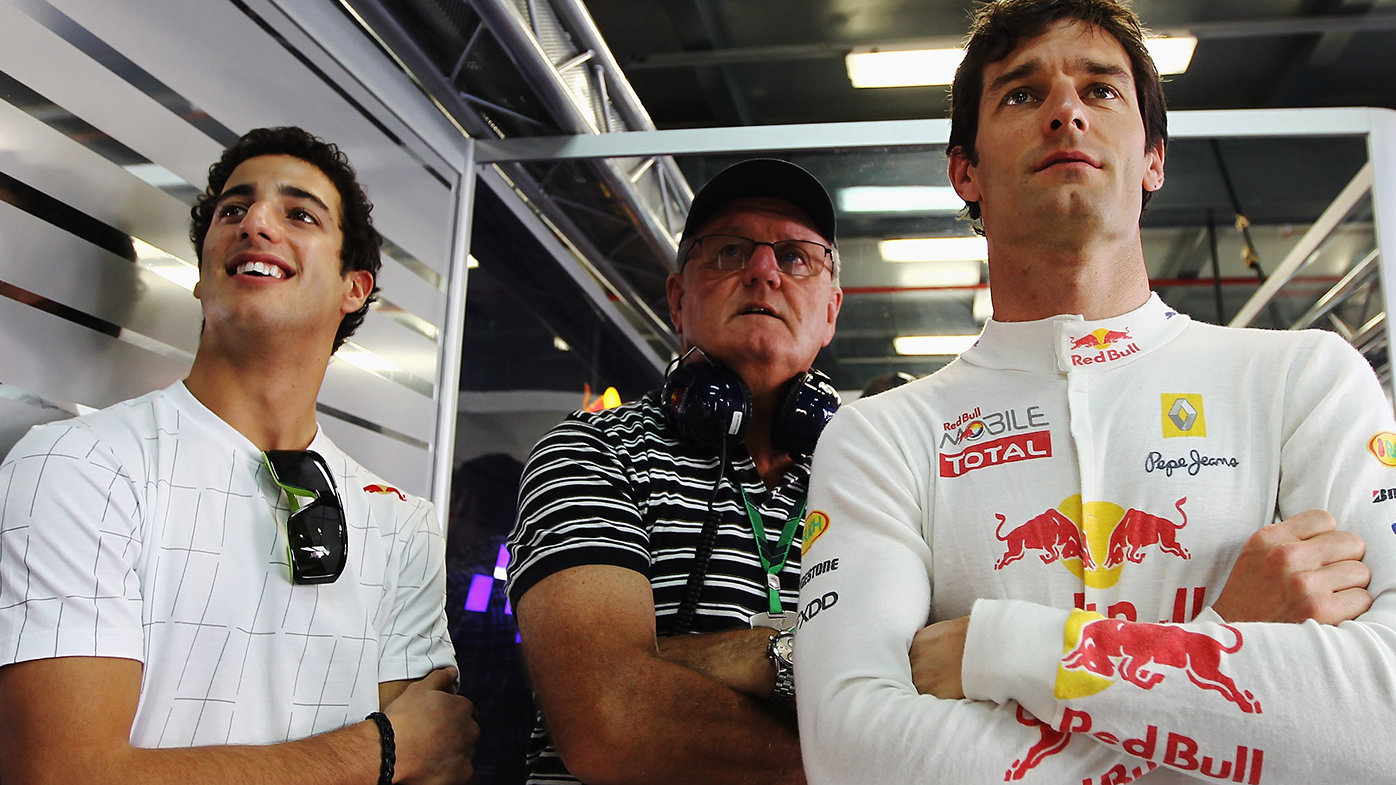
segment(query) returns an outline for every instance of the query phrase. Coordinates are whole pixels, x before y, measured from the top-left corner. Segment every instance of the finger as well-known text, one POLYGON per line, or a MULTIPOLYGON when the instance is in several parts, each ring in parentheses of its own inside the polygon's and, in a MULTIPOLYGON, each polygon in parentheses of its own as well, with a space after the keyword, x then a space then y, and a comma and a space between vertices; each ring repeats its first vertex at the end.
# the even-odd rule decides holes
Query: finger
POLYGON ((1303 542, 1302 546, 1307 553, 1302 561, 1307 562, 1309 570, 1336 563, 1347 561, 1361 561, 1365 555, 1365 542, 1360 535, 1350 531, 1332 531, 1317 535, 1303 542))
POLYGON ((1362 561, 1348 560, 1329 564, 1314 573, 1314 585, 1317 589, 1326 593, 1335 593, 1354 588, 1365 590, 1370 582, 1371 571, 1362 561))
POLYGON ((1373 602, 1370 594, 1365 588, 1354 588, 1338 592, 1333 595, 1330 607, 1329 619, 1323 623, 1333 624, 1354 619, 1367 611, 1373 602))
POLYGON ((1337 526, 1336 521, 1331 514, 1323 510, 1310 510, 1296 515, 1272 525, 1275 530, 1289 534, 1299 540, 1306 540, 1324 533, 1336 530, 1337 526))

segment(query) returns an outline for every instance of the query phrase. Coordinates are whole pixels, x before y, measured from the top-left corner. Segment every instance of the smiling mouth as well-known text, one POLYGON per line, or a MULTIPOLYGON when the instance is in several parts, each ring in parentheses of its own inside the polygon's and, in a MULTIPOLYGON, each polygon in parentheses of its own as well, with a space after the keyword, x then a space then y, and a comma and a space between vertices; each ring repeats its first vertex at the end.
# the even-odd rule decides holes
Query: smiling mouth
POLYGON ((233 266, 230 270, 230 275, 246 275, 254 277, 266 277, 278 279, 284 279, 288 277, 286 271, 278 265, 260 261, 249 261, 233 266))

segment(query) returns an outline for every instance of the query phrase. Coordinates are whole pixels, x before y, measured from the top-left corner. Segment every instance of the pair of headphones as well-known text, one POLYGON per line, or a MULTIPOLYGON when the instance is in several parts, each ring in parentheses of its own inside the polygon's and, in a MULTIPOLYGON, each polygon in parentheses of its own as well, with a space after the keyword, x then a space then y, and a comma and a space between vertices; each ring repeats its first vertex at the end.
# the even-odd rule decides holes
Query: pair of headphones
MULTIPOLYGON (((752 397, 746 384, 736 373, 703 354, 703 361, 685 362, 689 355, 699 350, 695 347, 677 361, 677 365, 666 375, 660 402, 685 441, 700 446, 714 448, 742 441, 749 427, 753 408, 752 397)), ((772 446, 778 451, 798 456, 812 453, 821 432, 839 407, 840 398, 829 377, 814 369, 795 376, 784 395, 772 426, 772 446)))

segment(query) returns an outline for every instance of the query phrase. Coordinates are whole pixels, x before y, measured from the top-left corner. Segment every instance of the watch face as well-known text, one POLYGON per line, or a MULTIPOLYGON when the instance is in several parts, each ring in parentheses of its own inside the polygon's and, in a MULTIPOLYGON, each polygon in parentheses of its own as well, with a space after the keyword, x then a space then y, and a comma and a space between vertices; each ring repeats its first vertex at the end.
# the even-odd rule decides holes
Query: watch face
POLYGON ((788 663, 793 663, 793 636, 782 635, 777 637, 773 643, 773 648, 776 656, 788 663))

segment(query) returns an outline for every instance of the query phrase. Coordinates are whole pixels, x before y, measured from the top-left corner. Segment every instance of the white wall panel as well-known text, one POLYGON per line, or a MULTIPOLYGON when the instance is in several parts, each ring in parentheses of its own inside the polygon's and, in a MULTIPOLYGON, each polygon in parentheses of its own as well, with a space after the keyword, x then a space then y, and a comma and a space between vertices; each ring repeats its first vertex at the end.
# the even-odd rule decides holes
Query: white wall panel
POLYGON ((343 146, 375 201, 375 220, 381 231, 437 272, 445 272, 453 214, 447 186, 435 179, 410 155, 384 137, 383 133, 234 4, 209 0, 146 0, 120 3, 107 0, 59 0, 52 4, 228 127, 240 133, 257 126, 297 124, 343 146))
POLYGON ((440 347, 451 326, 445 323, 456 220, 454 189, 464 168, 468 144, 411 83, 336 7, 310 0, 0 0, 0 79, 12 80, 54 106, 35 108, 29 99, 0 97, 0 175, 23 186, 0 195, 0 453, 30 424, 60 415, 17 390, 52 401, 104 406, 169 384, 186 375, 202 317, 191 293, 110 251, 131 236, 193 262, 187 239, 189 185, 202 190, 207 170, 230 136, 258 126, 297 124, 342 146, 375 204, 375 226, 415 262, 386 255, 379 279, 386 301, 406 312, 373 311, 353 341, 404 370, 376 375, 339 360, 332 363, 320 395, 320 422, 337 442, 372 470, 415 494, 432 495, 432 446, 439 434, 440 347), (173 196, 121 167, 131 159, 152 161, 182 179, 173 196), (104 239, 79 225, 90 218, 124 234, 104 239), (66 205, 69 218, 41 217, 49 199, 66 205))
POLYGON ((197 348, 201 312, 191 292, 6 203, 0 201, 0 280, 192 354, 197 348))
POLYGON ((325 433, 339 447, 366 468, 408 493, 429 498, 430 455, 428 451, 408 445, 394 439, 337 418, 320 413, 318 420, 325 433))

